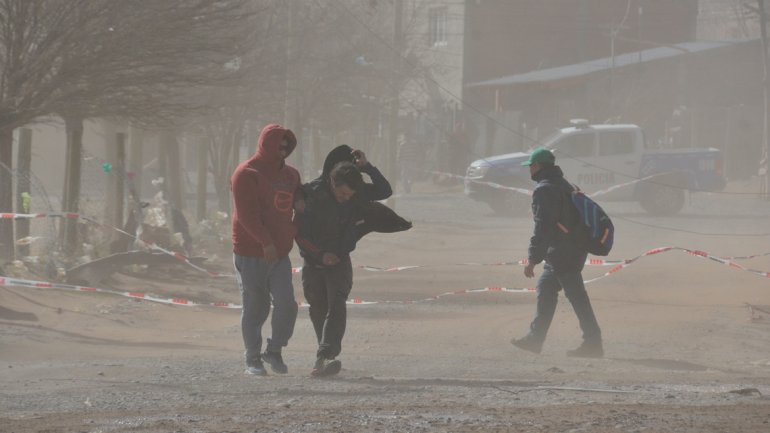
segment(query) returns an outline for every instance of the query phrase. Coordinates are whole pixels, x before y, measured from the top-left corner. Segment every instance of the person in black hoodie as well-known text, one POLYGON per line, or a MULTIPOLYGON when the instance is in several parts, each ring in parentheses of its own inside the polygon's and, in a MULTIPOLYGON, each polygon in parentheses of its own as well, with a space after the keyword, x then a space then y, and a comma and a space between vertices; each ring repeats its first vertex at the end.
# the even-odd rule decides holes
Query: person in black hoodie
POLYGON ((521 165, 530 166, 531 178, 538 183, 533 193, 532 210, 535 222, 534 234, 530 240, 528 262, 524 272, 527 278, 534 278, 534 267, 545 260, 544 270, 537 283, 537 312, 526 337, 510 341, 516 347, 539 354, 555 312, 559 291, 563 289, 577 316, 583 333, 583 343, 579 348, 567 352, 567 356, 584 357, 603 357, 603 349, 601 333, 583 282, 582 271, 587 257, 587 253, 577 230, 580 220, 578 212, 571 200, 571 194, 575 189, 564 177, 561 168, 555 165, 555 158, 549 149, 540 148, 534 151, 528 160, 521 165))
POLYGON ((302 279, 304 295, 310 306, 309 311, 319 345, 316 362, 311 375, 316 376, 326 376, 338 373, 341 368, 341 362, 335 359, 341 351, 341 342, 346 328, 346 301, 352 288, 352 266, 349 254, 355 249, 357 241, 369 231, 381 231, 388 232, 406 230, 412 226, 388 208, 375 202, 390 197, 392 188, 381 172, 367 161, 365 154, 346 145, 341 145, 330 152, 325 161, 322 173, 320 177, 303 186, 304 209, 295 216, 299 232, 296 240, 303 258, 302 279), (373 183, 364 183, 361 172, 369 175, 373 183))

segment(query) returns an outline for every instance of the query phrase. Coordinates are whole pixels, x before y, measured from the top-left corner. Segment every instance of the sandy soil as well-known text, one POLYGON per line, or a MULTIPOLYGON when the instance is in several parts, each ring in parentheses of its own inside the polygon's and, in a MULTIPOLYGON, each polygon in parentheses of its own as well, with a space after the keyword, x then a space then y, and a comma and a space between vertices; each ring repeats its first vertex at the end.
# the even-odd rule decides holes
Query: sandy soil
MULTIPOLYGON (((419 304, 382 304, 351 307, 342 356, 343 372, 333 380, 310 379, 315 348, 307 311, 301 309, 294 337, 283 355, 291 370, 287 376, 249 377, 244 375, 238 311, 168 306, 103 295, 20 288, 0 288, 0 432, 241 432, 390 432, 454 431, 579 432, 770 432, 770 314, 749 315, 746 302, 770 310, 770 280, 677 251, 647 258, 588 288, 605 338, 606 359, 574 360, 563 353, 581 342, 577 321, 563 296, 543 355, 518 352, 508 341, 525 333, 535 307, 533 294, 480 293, 459 295, 419 304)), ((371 300, 414 300, 452 290, 490 286, 529 287, 520 267, 452 267, 452 263, 505 261, 523 258, 531 226, 529 218, 498 218, 483 207, 452 192, 406 196, 398 201, 398 211, 415 220, 415 229, 405 234, 368 236, 360 245, 353 262, 381 267, 418 264, 432 266, 398 273, 373 273, 357 269, 353 297, 371 300)), ((722 256, 770 252, 767 236, 705 236, 641 226, 638 222, 693 231, 747 233, 770 232, 768 204, 724 196, 696 198, 678 218, 651 219, 632 205, 608 205, 619 229, 612 259, 630 258, 650 248, 673 245, 710 251, 722 256)), ((142 274, 117 274, 107 286, 208 301, 240 301, 234 282, 180 270, 158 270, 142 274)), ((229 271, 226 245, 207 251, 218 255, 211 265, 229 271)), ((753 268, 770 270, 770 257, 741 262, 753 268)), ((595 277, 609 268, 589 268, 584 276, 595 277)), ((302 295, 296 278, 297 298, 302 295)))

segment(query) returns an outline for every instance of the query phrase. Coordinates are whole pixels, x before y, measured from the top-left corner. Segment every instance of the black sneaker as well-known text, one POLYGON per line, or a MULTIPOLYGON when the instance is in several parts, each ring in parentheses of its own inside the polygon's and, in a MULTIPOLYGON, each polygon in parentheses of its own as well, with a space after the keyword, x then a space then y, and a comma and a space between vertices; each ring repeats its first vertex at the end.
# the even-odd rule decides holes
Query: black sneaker
POLYGON ((247 368, 245 372, 247 374, 257 376, 266 376, 267 372, 263 364, 260 360, 254 360, 247 363, 247 368))
POLYGON ((288 374, 288 369, 285 363, 283 362, 281 352, 275 352, 265 351, 261 356, 264 362, 270 365, 271 369, 274 373, 281 374, 288 374))
POLYGON ((524 338, 514 339, 509 342, 520 349, 528 351, 536 354, 540 354, 542 347, 542 343, 538 342, 533 339, 529 337, 522 337, 524 338))
POLYGON ((602 341, 592 342, 584 341, 581 346, 574 350, 567 351, 567 356, 571 357, 592 358, 602 358, 604 355, 602 341))
POLYGON ((310 376, 317 377, 323 377, 332 376, 338 374, 341 370, 341 361, 332 359, 318 358, 312 371, 310 376))

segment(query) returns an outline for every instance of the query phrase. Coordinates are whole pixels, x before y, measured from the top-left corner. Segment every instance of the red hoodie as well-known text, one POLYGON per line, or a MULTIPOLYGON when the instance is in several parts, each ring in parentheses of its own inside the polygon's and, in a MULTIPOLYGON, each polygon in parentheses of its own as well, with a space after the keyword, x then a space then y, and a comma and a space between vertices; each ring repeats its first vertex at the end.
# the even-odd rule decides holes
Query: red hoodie
POLYGON ((264 257, 263 246, 275 245, 279 257, 287 256, 292 248, 296 230, 292 222, 294 195, 300 185, 300 177, 297 170, 285 164, 280 152, 281 141, 285 138, 289 145, 288 154, 295 149, 297 143, 293 132, 277 124, 269 124, 261 131, 256 153, 252 158, 240 164, 232 175, 230 182, 234 205, 232 215, 232 239, 235 254, 252 257, 264 257))

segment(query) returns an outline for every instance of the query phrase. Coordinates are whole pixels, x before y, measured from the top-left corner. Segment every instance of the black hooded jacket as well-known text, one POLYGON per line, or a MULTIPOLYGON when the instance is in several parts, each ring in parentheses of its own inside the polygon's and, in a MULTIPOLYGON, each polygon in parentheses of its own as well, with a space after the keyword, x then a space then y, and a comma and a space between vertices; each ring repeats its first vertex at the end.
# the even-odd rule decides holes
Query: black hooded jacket
POLYGON ((392 189, 389 183, 377 168, 370 164, 359 169, 371 177, 372 183, 365 183, 363 190, 358 192, 348 202, 338 203, 332 193, 329 176, 334 166, 341 162, 354 162, 351 148, 344 144, 334 149, 327 155, 321 176, 302 187, 305 203, 305 212, 297 214, 296 221, 299 232, 296 240, 302 256, 313 264, 321 266, 323 254, 327 252, 333 253, 342 259, 355 249, 357 241, 368 232, 378 230, 364 223, 364 215, 383 215, 388 211, 402 222, 411 225, 384 206, 374 202, 386 199, 392 195, 392 189), (380 211, 372 212, 373 208, 386 208, 380 211))
POLYGON ((557 273, 582 271, 587 256, 587 252, 581 242, 576 230, 580 221, 579 215, 570 198, 574 187, 564 178, 562 170, 557 166, 545 166, 532 178, 538 182, 533 194, 532 205, 532 211, 535 223, 534 233, 530 241, 528 259, 531 264, 538 264, 545 260, 557 273))

